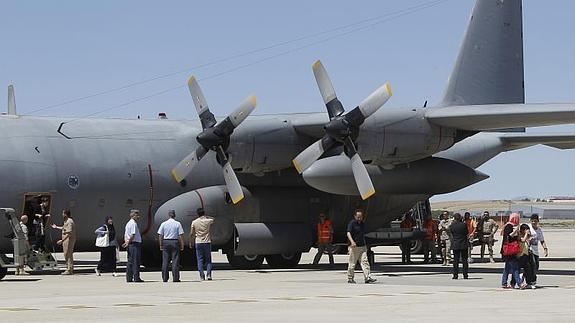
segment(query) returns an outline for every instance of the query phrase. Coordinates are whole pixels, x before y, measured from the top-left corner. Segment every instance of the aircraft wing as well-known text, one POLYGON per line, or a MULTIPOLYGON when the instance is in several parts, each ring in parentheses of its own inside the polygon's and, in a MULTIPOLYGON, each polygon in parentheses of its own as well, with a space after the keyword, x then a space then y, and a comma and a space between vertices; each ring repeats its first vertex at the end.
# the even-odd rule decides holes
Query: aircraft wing
POLYGON ((426 114, 426 119, 430 122, 439 125, 464 130, 477 131, 521 127, 528 127, 575 123, 575 104, 494 104, 490 105, 453 106, 438 108, 431 108, 426 114))
POLYGON ((328 114, 324 113, 307 113, 303 114, 298 114, 293 117, 291 121, 291 124, 295 129, 298 133, 314 138, 321 138, 325 133, 323 128, 329 121, 328 114))
POLYGON ((541 134, 517 133, 509 133, 501 136, 500 138, 507 150, 514 150, 540 144, 560 149, 575 149, 575 134, 572 133, 568 134, 555 133, 541 134))

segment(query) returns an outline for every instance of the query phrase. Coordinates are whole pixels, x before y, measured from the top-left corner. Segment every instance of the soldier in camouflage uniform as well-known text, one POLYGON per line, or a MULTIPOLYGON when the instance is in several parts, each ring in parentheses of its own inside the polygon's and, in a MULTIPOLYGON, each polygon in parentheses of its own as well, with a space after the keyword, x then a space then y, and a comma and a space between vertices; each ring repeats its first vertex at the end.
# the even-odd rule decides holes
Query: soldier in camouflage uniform
POLYGON ((443 266, 448 266, 452 260, 451 255, 451 239, 450 232, 449 228, 452 223, 452 219, 449 218, 449 212, 445 211, 442 214, 440 222, 438 228, 440 235, 440 240, 441 250, 442 254, 443 266))
POLYGON ((484 254, 485 250, 485 246, 487 245, 491 263, 494 263, 493 253, 494 237, 495 234, 499 228, 498 224, 492 219, 491 219, 488 211, 484 211, 482 219, 482 236, 480 237, 481 241, 481 261, 483 261, 484 254))

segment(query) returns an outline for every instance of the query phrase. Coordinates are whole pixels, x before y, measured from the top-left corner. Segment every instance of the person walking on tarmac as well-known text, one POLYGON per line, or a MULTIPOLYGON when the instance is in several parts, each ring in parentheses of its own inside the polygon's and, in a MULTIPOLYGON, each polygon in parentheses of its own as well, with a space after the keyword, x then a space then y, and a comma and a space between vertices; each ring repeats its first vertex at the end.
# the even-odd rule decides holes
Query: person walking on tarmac
POLYGON ((317 232, 318 242, 317 240, 318 251, 313 261, 313 265, 318 265, 321 258, 324 252, 328 252, 330 267, 334 267, 334 261, 332 244, 333 238, 333 226, 331 220, 327 218, 326 213, 322 210, 319 214, 319 222, 317 225, 317 232))
POLYGON ((365 240, 365 232, 364 215, 362 210, 359 209, 354 212, 354 218, 349 223, 347 227, 347 237, 350 244, 349 248, 348 277, 348 283, 355 284, 354 275, 355 267, 358 260, 360 260, 360 265, 364 275, 365 283, 367 284, 375 282, 377 280, 370 276, 370 266, 368 261, 366 241, 365 240))
MULTIPOLYGON (((411 264, 411 239, 402 239, 401 249, 402 253, 402 264, 411 264)), ((400 224, 400 228, 405 232, 411 232, 416 224, 411 215, 411 210, 410 212, 405 213, 404 217, 400 224)))
POLYGON ((74 275, 74 264, 73 255, 74 247, 76 239, 76 231, 75 224, 71 216, 71 213, 69 209, 62 210, 62 216, 64 220, 63 225, 59 226, 52 224, 52 229, 57 229, 62 231, 62 239, 57 241, 57 245, 62 245, 67 268, 61 275, 74 275))
POLYGON ((205 210, 202 208, 198 208, 197 211, 198 218, 191 223, 190 240, 190 248, 195 247, 197 259, 197 266, 201 281, 205 280, 207 275, 207 280, 212 280, 211 236, 210 231, 211 226, 214 222, 214 218, 205 214, 205 210), (204 264, 206 268, 206 274, 204 274, 204 264))

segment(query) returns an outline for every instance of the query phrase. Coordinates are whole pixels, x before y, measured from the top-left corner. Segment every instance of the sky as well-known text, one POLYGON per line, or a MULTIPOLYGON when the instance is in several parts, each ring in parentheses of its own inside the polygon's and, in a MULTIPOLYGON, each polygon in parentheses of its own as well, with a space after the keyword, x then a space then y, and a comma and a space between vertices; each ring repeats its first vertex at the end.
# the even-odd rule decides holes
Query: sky
MULTIPOLYGON (((196 114, 186 86, 188 76, 195 74, 215 115, 226 115, 251 93, 257 93, 258 105, 255 114, 325 111, 310 67, 316 59, 321 59, 329 73, 341 101, 347 106, 354 106, 385 81, 393 83, 394 95, 384 108, 420 106, 427 100, 432 105, 439 101, 454 63, 474 2, 470 0, 448 0, 437 3, 428 0, 374 1, 133 1, 2 1, 0 64, 0 88, 14 83, 18 113, 22 115, 130 118, 156 118, 159 112, 165 112, 170 119, 196 119, 196 114), (423 8, 427 3, 431 6, 417 11, 408 8, 423 8)), ((534 1, 523 1, 526 102, 575 102, 575 43, 573 39, 575 2, 564 0, 534 1)), ((433 200, 506 199, 527 196, 573 195, 575 151, 565 151, 539 146, 499 155, 478 169, 492 178, 454 193, 437 196, 433 200)), ((529 132, 575 132, 575 126, 528 128, 529 132)))

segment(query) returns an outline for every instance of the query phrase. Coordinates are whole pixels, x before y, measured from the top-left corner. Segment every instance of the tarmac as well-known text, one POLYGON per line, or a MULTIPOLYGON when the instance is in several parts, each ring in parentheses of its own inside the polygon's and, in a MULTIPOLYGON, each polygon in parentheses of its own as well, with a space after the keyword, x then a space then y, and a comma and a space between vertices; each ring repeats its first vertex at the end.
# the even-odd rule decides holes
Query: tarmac
MULTIPOLYGON (((347 255, 336 255, 336 268, 328 268, 326 255, 318 269, 310 265, 316 250, 304 254, 298 268, 290 270, 272 270, 265 266, 260 270, 234 270, 230 268, 224 256, 218 253, 213 254, 215 265, 214 280, 200 282, 196 271, 183 271, 181 283, 163 283, 159 271, 142 272, 145 283, 126 283, 124 274, 114 278, 110 272, 96 277, 94 270, 97 253, 76 254, 78 274, 62 277, 58 273, 15 277, 11 272, 0 284, 3 292, 0 296, 0 322, 82 322, 86 321, 127 322, 169 321, 252 322, 312 322, 403 321, 450 322, 454 321, 481 322, 496 320, 531 322, 575 322, 575 230, 545 229, 550 256, 542 259, 538 280, 540 288, 533 290, 506 290, 499 288, 503 263, 471 263, 470 280, 451 280, 450 268, 437 264, 421 264, 421 255, 414 255, 414 265, 401 265, 399 247, 376 247, 376 265, 372 267, 373 276, 379 280, 374 284, 364 284, 361 272, 356 270, 356 284, 348 284, 346 276, 347 255)), ((474 258, 478 258, 478 247, 474 251, 474 258)), ((56 254, 57 259, 62 260, 62 254, 56 254)))

